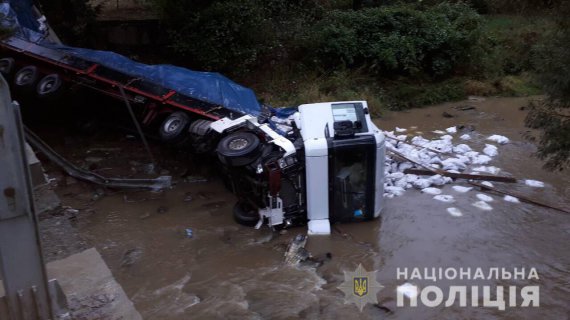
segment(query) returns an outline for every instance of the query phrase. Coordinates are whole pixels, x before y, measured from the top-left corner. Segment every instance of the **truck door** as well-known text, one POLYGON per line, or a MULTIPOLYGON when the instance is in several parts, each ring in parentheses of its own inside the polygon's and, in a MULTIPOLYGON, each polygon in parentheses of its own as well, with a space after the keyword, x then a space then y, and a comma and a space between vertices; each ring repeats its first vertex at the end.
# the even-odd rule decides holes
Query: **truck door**
POLYGON ((374 136, 368 135, 361 135, 346 139, 329 139, 329 203, 332 221, 341 222, 369 219, 372 219, 374 215, 374 204, 376 148, 376 142, 374 136))

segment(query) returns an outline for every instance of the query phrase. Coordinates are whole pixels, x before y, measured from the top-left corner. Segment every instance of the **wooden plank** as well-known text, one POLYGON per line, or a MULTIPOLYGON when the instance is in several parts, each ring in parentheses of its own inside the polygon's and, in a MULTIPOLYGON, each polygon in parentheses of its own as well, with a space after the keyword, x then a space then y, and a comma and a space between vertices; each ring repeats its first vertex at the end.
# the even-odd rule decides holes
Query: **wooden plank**
POLYGON ((440 175, 456 179, 479 180, 491 181, 511 183, 516 183, 517 179, 510 177, 503 176, 485 175, 480 175, 460 173, 454 173, 442 170, 434 169, 435 170, 413 169, 408 169, 404 170, 404 174, 429 175, 433 175, 440 174, 440 175))
POLYGON ((495 188, 471 181, 470 180, 470 184, 481 188, 483 192, 490 192, 490 191, 518 198, 521 201, 528 203, 555 210, 565 213, 570 213, 570 210, 565 209, 556 207, 552 205, 548 204, 519 195, 506 191, 495 188))

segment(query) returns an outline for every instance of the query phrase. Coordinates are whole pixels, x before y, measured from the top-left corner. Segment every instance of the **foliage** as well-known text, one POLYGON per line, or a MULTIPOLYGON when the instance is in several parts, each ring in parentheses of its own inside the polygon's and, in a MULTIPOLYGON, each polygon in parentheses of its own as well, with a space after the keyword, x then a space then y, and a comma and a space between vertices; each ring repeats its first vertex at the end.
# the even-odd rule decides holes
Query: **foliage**
POLYGON ((470 70, 473 75, 480 78, 487 78, 489 79, 512 75, 518 75, 522 72, 529 71, 533 71, 533 52, 535 47, 541 43, 553 27, 551 19, 540 17, 506 16, 500 15, 498 16, 486 16, 485 20, 482 35, 479 40, 478 45, 474 47, 472 64, 470 70))
POLYGON ((552 10, 554 10, 559 7, 568 0, 492 0, 486 0, 490 11, 494 13, 502 13, 517 14, 519 15, 524 14, 528 14, 532 15, 538 12, 542 12, 552 10))
POLYGON ((413 5, 372 8, 355 11, 331 11, 314 27, 307 43, 314 60, 328 68, 337 66, 356 67, 365 67, 372 73, 379 75, 395 74, 406 75, 426 74, 430 76, 440 77, 450 75, 459 67, 468 63, 473 45, 479 37, 481 20, 478 14, 465 4, 452 4, 444 3, 425 9, 413 5))
POLYGON ((537 153, 539 157, 546 160, 546 167, 550 169, 562 169, 570 167, 570 43, 570 22, 568 18, 570 14, 570 4, 566 2, 559 8, 558 15, 559 22, 557 31, 551 34, 548 42, 536 51, 536 69, 547 96, 545 101, 533 104, 526 120, 527 125, 532 128, 540 129, 541 134, 539 148, 537 153))
POLYGON ((283 1, 275 0, 230 0, 206 1, 156 0, 156 4, 161 11, 171 39, 171 46, 174 51, 189 58, 199 67, 212 70, 223 71, 243 72, 265 59, 282 59, 295 49, 294 39, 300 37, 319 14, 320 8, 316 1, 306 0, 283 1))
POLYGON ((99 11, 99 7, 93 7, 88 0, 52 0, 48 1, 43 1, 41 9, 49 18, 50 25, 62 39, 65 43, 83 46, 86 45, 89 38, 94 35, 93 27, 95 23, 96 17, 99 11))

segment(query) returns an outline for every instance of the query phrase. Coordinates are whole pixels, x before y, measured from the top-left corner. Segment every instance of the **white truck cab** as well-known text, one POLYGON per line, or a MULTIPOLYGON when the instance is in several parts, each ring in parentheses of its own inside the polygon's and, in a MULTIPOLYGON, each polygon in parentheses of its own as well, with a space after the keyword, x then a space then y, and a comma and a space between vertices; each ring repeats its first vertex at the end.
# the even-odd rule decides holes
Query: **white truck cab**
POLYGON ((305 153, 307 214, 309 234, 330 234, 330 219, 340 221, 379 216, 382 209, 384 151, 384 136, 371 120, 366 101, 341 102, 306 104, 299 106, 299 116, 295 118, 298 123, 304 143, 305 153))
POLYGON ((385 147, 383 134, 371 121, 367 101, 344 101, 300 105, 288 119, 279 121, 279 131, 275 122, 263 121, 251 116, 245 116, 234 120, 222 119, 212 124, 212 129, 223 136, 218 145, 217 151, 226 177, 226 183, 238 197, 239 201, 234 208, 234 216, 238 222, 259 227, 265 221, 271 226, 285 227, 298 224, 307 224, 309 234, 331 234, 331 223, 367 220, 377 218, 382 210, 385 147))

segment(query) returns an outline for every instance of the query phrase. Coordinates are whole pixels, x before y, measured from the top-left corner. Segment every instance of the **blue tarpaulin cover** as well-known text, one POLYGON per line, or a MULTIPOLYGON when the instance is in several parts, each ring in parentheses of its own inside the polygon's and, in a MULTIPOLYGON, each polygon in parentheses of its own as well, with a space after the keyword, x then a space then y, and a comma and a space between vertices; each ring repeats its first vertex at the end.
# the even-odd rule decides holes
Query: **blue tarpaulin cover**
POLYGON ((1 24, 14 30, 16 36, 43 46, 64 51, 71 55, 90 61, 132 76, 150 81, 159 85, 176 91, 184 95, 203 101, 222 106, 233 111, 256 116, 260 113, 261 107, 253 91, 234 82, 218 73, 194 71, 170 65, 148 65, 136 62, 124 56, 113 52, 76 48, 49 43, 41 30, 41 26, 33 12, 31 0, 11 0, 7 3, 0 3, 1 24))

